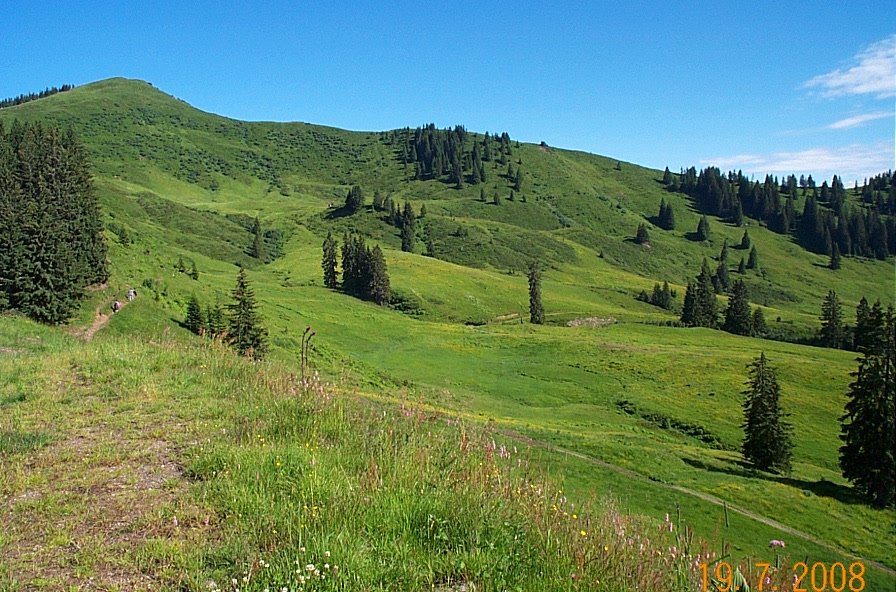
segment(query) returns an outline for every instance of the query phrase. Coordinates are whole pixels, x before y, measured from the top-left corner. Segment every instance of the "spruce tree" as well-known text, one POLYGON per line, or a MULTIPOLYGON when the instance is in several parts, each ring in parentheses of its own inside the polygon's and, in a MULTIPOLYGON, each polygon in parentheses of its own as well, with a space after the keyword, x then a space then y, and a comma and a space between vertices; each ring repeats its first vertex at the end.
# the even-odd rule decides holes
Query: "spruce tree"
POLYGON ((710 236, 710 229, 709 222, 706 216, 702 215, 697 227, 696 236, 697 240, 701 241, 705 241, 709 240, 710 236))
POLYGON ((751 240, 749 236, 748 231, 745 229, 741 240, 739 248, 743 250, 748 250, 751 246, 751 240))
MULTIPOLYGON (((856 322, 853 337, 853 350, 860 352, 864 352, 871 343, 874 331, 871 315, 872 309, 869 305, 867 299, 863 296, 858 305, 856 311, 856 322)), ((875 308, 880 312, 881 306, 879 299, 875 304, 875 308)))
POLYGON ((201 308, 198 298, 193 294, 188 303, 186 315, 184 323, 185 328, 198 335, 202 335, 205 325, 201 308))
POLYGON ((839 270, 841 267, 841 255, 839 247, 837 243, 833 243, 831 256, 829 264, 829 268, 833 270, 839 270))
POLYGON ((857 490, 879 507, 886 507, 896 504, 896 321, 892 306, 878 318, 870 319, 872 338, 859 361, 858 369, 850 375, 856 379, 849 385, 848 400, 841 421, 841 440, 845 443, 841 446, 839 463, 844 477, 854 484, 857 490))
POLYGON ((818 338, 820 345, 831 348, 840 348, 844 344, 845 332, 843 325, 841 305, 835 291, 830 289, 822 305, 822 309, 820 319, 822 323, 818 338))
POLYGON ((738 273, 742 275, 746 274, 746 266, 745 261, 743 257, 741 257, 738 266, 738 273))
POLYGON ((738 279, 734 283, 732 291, 725 314, 723 329, 728 332, 740 335, 750 335, 752 332, 752 317, 748 299, 746 286, 742 280, 738 279))
POLYGON ((236 285, 232 293, 233 302, 228 305, 229 317, 228 337, 231 345, 240 355, 249 356, 257 360, 263 357, 267 349, 267 331, 262 325, 262 321, 258 312, 254 293, 249 284, 245 268, 240 268, 236 285))
POLYGON ((530 322, 533 324, 544 324, 544 311, 541 298, 541 279, 540 270, 536 262, 533 261, 529 267, 528 274, 529 292, 530 314, 530 322))
POLYGON ((329 232, 322 246, 323 253, 322 258, 323 278, 324 284, 327 288, 334 289, 338 288, 337 259, 337 252, 338 246, 336 241, 331 232, 329 232))
POLYGON ((714 286, 718 293, 726 292, 730 289, 731 285, 728 269, 728 250, 727 239, 723 245, 719 258, 718 264, 714 278, 714 286))
POLYGON ((757 251, 755 245, 751 249, 748 258, 746 267, 749 269, 758 269, 759 265, 758 260, 758 256, 757 251))
POLYGON ((635 239, 636 244, 645 244, 650 242, 649 234, 646 226, 644 223, 640 223, 637 229, 635 239))
POLYGON ((387 268, 383 253, 378 245, 368 252, 368 258, 369 272, 367 273, 368 281, 366 292, 366 297, 379 305, 384 305, 390 302, 391 296, 391 291, 387 268))
POLYGON ((688 282, 684 298, 682 312, 680 318, 680 322, 687 326, 696 326, 696 321, 697 317, 696 310, 696 287, 692 282, 688 282))
POLYGON ((759 337, 764 336, 767 331, 767 327, 762 309, 758 306, 753 309, 751 324, 751 335, 759 337))
POLYGON ((694 326, 713 328, 717 325, 717 308, 715 292, 709 267, 705 257, 702 264, 701 271, 696 280, 694 326))
POLYGON ((224 312, 220 304, 216 302, 214 305, 209 305, 206 312, 205 326, 209 337, 214 339, 219 337, 225 333, 227 326, 224 312))
POLYGON ((781 408, 780 391, 775 371, 769 364, 763 351, 759 358, 748 366, 750 376, 744 394, 746 398, 743 404, 744 416, 744 440, 741 448, 745 459, 763 471, 790 473, 792 449, 791 435, 792 427, 785 420, 786 416, 781 408))
POLYGON ((346 196, 345 205, 346 210, 351 214, 358 212, 364 205, 365 198, 362 190, 360 186, 354 185, 349 191, 346 196))
POLYGON ((413 252, 415 247, 416 239, 416 218, 410 202, 406 201, 403 209, 401 221, 401 245, 402 251, 409 252, 413 252))
POLYGON ((193 280, 198 281, 199 277, 199 273, 195 262, 193 260, 191 269, 190 276, 193 280))

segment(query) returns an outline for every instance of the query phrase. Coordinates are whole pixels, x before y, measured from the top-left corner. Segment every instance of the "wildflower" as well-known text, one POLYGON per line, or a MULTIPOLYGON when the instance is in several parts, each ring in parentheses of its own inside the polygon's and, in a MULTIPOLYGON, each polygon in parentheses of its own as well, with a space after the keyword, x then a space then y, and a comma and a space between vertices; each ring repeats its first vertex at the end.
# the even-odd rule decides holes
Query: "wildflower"
POLYGON ((585 537, 587 536, 587 532, 584 530, 580 530, 580 536, 585 537))
POLYGON ((305 566, 305 570, 309 572, 311 572, 315 571, 316 567, 312 564, 308 564, 305 566))
POLYGON ((179 526, 179 523, 177 518, 176 515, 174 515, 172 521, 173 526, 176 528, 179 526))
POLYGON ((774 539, 770 541, 769 546, 771 548, 777 548, 775 547, 785 548, 785 543, 781 540, 774 539))
POLYGON ((303 546, 299 548, 299 550, 301 553, 305 553, 306 552, 306 548, 303 546))
POLYGON ((324 556, 329 558, 331 555, 330 551, 325 551, 324 554, 324 556))

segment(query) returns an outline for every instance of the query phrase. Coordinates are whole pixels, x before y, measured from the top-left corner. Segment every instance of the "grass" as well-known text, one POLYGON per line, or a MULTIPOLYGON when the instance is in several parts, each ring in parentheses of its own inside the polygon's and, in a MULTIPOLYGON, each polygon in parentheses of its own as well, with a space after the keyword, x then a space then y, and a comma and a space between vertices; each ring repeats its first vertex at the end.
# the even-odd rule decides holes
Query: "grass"
MULTIPOLYGON (((393 404, 348 394, 341 386, 322 384, 315 375, 303 380, 278 363, 253 364, 212 343, 159 335, 144 341, 110 335, 93 344, 67 340, 48 352, 24 351, 18 362, 37 392, 18 404, 22 424, 55 430, 55 442, 43 450, 18 451, 6 458, 0 485, 9 522, 0 549, 0 586, 51 589, 81 587, 89 580, 113 589, 250 590, 278 589, 363 590, 450 588, 464 583, 482 589, 545 590, 691 590, 698 584, 700 563, 728 555, 732 542, 714 551, 693 534, 690 513, 701 511, 692 504, 669 505, 655 518, 629 515, 611 496, 575 499, 557 488, 541 468, 549 457, 499 431, 410 404, 393 404)), ((0 341, 12 340, 5 324, 0 341)), ((566 459, 567 469, 582 468, 566 459)), ((29 323, 12 319, 15 328, 29 323)))
MULTIPOLYGON (((458 191, 439 181, 408 182, 385 136, 300 124, 241 123, 198 112, 139 82, 112 80, 6 110, 0 117, 53 118, 76 127, 95 158, 97 191, 109 221, 126 228, 133 242, 125 245, 109 232, 113 276, 105 287, 91 292, 73 325, 84 327, 133 285, 141 296, 112 318, 88 346, 76 345, 62 333, 3 317, 0 438, 9 438, 5 458, 21 468, 28 458, 49 458, 110 409, 117 429, 86 441, 90 450, 82 467, 73 453, 42 477, 45 496, 15 502, 37 517, 60 560, 88 573, 107 572, 122 555, 129 571, 175 585, 183 572, 196 590, 210 577, 225 588, 232 577, 255 576, 262 559, 285 579, 303 523, 320 537, 307 557, 318 566, 322 551, 345 550, 337 565, 376 576, 344 583, 374 589, 392 580, 410 588, 446 585, 457 578, 530 588, 510 566, 486 573, 484 563, 504 560, 476 549, 493 539, 525 568, 551 574, 552 589, 568 589, 573 581, 512 547, 517 534, 532 548, 558 550, 519 524, 548 524, 516 507, 514 498, 467 497, 431 486, 453 470, 474 479, 476 457, 457 457, 457 419, 473 434, 523 449, 531 480, 547 475, 542 503, 560 487, 579 505, 594 497, 594 521, 635 513, 657 528, 678 506, 685 527, 735 563, 768 556, 768 540, 785 538, 792 557, 828 562, 873 559, 890 565, 896 513, 872 510, 855 498, 837 470, 838 422, 855 361, 850 353, 664 326, 676 316, 635 300, 637 294, 668 278, 681 296, 703 257, 717 257, 723 238, 736 245, 743 231, 712 219, 713 240, 702 244, 685 239, 699 219, 685 198, 661 191, 658 172, 583 153, 519 145, 512 159, 524 161, 526 202, 480 203, 478 186, 458 191), (134 467, 145 461, 117 443, 142 441, 144 428, 158 436, 175 425, 162 456, 178 460, 195 482, 168 473, 155 505, 135 520, 148 542, 131 551, 93 532, 92 557, 68 556, 66 542, 85 527, 69 519, 88 507, 71 492, 101 487, 102 466, 134 467), (191 293, 205 304, 228 300, 237 264, 247 265, 273 344, 268 378, 191 340, 179 326, 191 293), (795 472, 786 478, 756 472, 740 463, 740 404, 747 364, 763 350, 778 369, 785 405, 795 426, 795 472), (322 288, 319 247, 327 231, 358 230, 385 247, 393 287, 413 311, 384 310, 322 288), (348 218, 331 215, 353 182, 429 210, 418 226, 435 241, 437 259, 399 252, 398 232, 370 210, 348 218), (292 408, 287 369, 295 368, 301 328, 311 324, 317 333, 311 355, 322 373, 340 385, 321 409, 292 408), (264 225, 288 236, 283 257, 263 266, 245 254, 251 237, 231 214, 259 215, 264 225), (543 290, 548 326, 521 324, 528 308, 524 267, 530 257, 544 257, 543 290), (655 214, 661 196, 674 205, 678 228, 670 233, 651 228, 651 249, 628 242, 639 222, 655 214), (312 520, 296 504, 314 483, 325 488, 340 519, 312 520), (378 472, 395 477, 395 488, 366 508, 360 495, 373 456, 378 472), (449 505, 457 528, 444 536, 465 538, 446 557, 439 528, 449 505), (567 321, 588 316, 619 321, 603 328, 565 327, 567 321), (195 554, 171 523, 174 514, 204 546, 195 554), (737 508, 806 533, 821 544, 786 534, 737 508), (309 477, 310 460, 332 468, 323 484, 309 477), (179 257, 200 270, 198 282, 174 269, 179 257), (442 418, 408 426, 401 404, 413 413, 442 418), (288 480, 271 465, 273 455, 291 462, 288 480), (228 478, 207 473, 222 462, 231 467, 228 478), (291 441, 312 442, 318 447, 312 456, 291 441), (53 482, 69 470, 76 485, 53 482), (395 533, 388 543, 377 538, 382 529, 395 533), (718 502, 730 504, 730 527, 718 502), (462 513, 482 518, 482 531, 462 513)), ((862 297, 892 299, 892 262, 845 259, 839 271, 780 236, 754 225, 749 228, 763 271, 746 275, 749 288, 774 330, 814 331, 822 298, 833 284, 848 310, 862 297)), ((5 551, 29 534, 20 532, 0 542, 8 577, 28 561, 5 551)), ((485 195, 510 193, 501 170, 491 171, 485 195)), ((893 577, 869 566, 870 589, 892 589, 893 577)), ((31 491, 20 469, 10 500, 31 491)), ((576 547, 565 547, 564 570, 575 563, 576 547)))

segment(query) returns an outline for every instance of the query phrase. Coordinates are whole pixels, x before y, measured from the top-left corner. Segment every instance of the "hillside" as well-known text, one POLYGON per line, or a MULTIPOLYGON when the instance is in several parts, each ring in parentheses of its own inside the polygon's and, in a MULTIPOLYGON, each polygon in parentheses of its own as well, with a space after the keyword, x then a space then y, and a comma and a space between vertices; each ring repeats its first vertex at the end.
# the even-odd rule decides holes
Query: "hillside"
MULTIPOLYGON (((727 545, 735 558, 766 556, 769 539, 787 538, 789 556, 825 562, 875 560, 892 568, 896 512, 874 510, 858 502, 838 473, 838 423, 854 363, 853 353, 730 335, 717 331, 663 326, 678 316, 634 299, 639 292, 667 279, 678 289, 680 303, 686 282, 698 273, 702 257, 717 258, 724 240, 737 245, 744 230, 713 218, 711 241, 689 240, 700 217, 685 195, 664 191, 661 172, 599 156, 512 141, 511 165, 524 170, 524 183, 511 202, 507 165, 487 164, 487 182, 458 189, 443 180, 413 180, 414 171, 400 162, 394 138, 402 132, 352 132, 302 123, 245 123, 198 111, 143 82, 113 79, 0 110, 0 121, 49 120, 73 127, 90 151, 108 230, 112 276, 107 286, 91 293, 73 326, 90 326, 97 310, 135 285, 142 296, 95 335, 103 350, 98 366, 122 344, 171 336, 190 342, 179 323, 192 293, 205 304, 227 301, 239 265, 247 266, 273 343, 272 362, 296 366, 302 327, 316 330, 312 362, 322 373, 363 399, 387 406, 411 402, 417 408, 488 425, 506 436, 528 439, 536 462, 561 480, 570 497, 614 496, 622 507, 658 521, 678 507, 699 536, 727 545), (762 350, 778 369, 785 403, 795 427, 794 474, 783 478, 756 472, 740 463, 741 393, 748 363, 762 350), (320 245, 329 230, 338 235, 352 229, 383 245, 394 290, 408 303, 405 312, 375 306, 321 287, 320 245), (337 211, 351 185, 362 186, 369 204, 375 192, 428 213, 418 221, 417 253, 400 252, 399 230, 370 208, 348 217, 337 211), (549 325, 539 328, 520 321, 528 311, 525 268, 532 257, 545 263, 542 291, 549 325), (650 248, 633 243, 636 227, 656 215, 661 197, 673 205, 677 226, 672 232, 650 226, 650 248), (256 215, 283 255, 265 263, 248 255, 256 215), (603 328, 567 327, 566 321, 585 317, 613 318, 619 322, 603 328), (175 269, 179 258, 199 269, 198 281, 175 269), (436 257, 423 257, 424 237, 432 240, 436 257), (722 502, 735 509, 726 529, 722 502), (496 191, 501 205, 489 202, 496 191)), ((841 270, 828 270, 826 257, 809 253, 788 239, 751 222, 747 228, 760 257, 760 271, 745 275, 752 302, 763 305, 768 324, 803 333, 816 330, 822 299, 830 288, 838 290, 849 323, 860 297, 893 302, 893 262, 844 258, 841 270)), ((866 564, 882 590, 893 583, 893 574, 866 564)), ((277 545, 280 539, 252 532, 245 545, 277 545)), ((150 367, 164 368, 171 360, 147 354, 150 367)), ((174 373, 165 378, 189 390, 192 382, 174 373)), ((3 431, 16 432, 15 418, 4 418, 3 431)), ((9 381, 10 398, 22 382, 9 381)), ((135 377, 127 388, 147 388, 135 377)), ((743 253, 731 248, 733 267, 743 253)), ((153 402, 160 410, 175 402, 153 402)))

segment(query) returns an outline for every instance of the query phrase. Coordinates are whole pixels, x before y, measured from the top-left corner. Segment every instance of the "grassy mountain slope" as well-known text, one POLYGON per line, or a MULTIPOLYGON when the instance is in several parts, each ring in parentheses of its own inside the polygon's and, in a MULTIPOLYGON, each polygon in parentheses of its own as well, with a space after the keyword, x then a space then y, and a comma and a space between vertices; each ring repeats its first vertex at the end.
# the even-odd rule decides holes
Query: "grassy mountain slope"
MULTIPOLYGON (((704 537, 724 539, 736 556, 759 556, 771 538, 784 538, 776 529, 739 515, 727 530, 719 507, 668 487, 674 485, 716 497, 793 527, 832 546, 834 551, 795 537, 786 539, 794 557, 831 562, 848 554, 891 563, 896 514, 859 505, 837 471, 838 425, 854 354, 733 336, 719 332, 655 326, 676 316, 633 299, 639 291, 667 278, 679 289, 698 271, 701 257, 716 257, 724 238, 737 245, 743 230, 712 219, 713 240, 707 244, 686 240, 699 218, 683 196, 662 191, 658 172, 592 155, 523 144, 514 148, 512 163, 523 162, 526 202, 479 203, 479 186, 459 190, 439 181, 410 181, 385 134, 350 132, 305 124, 244 123, 202 113, 144 83, 114 79, 0 111, 0 120, 46 118, 73 126, 90 149, 96 169, 96 184, 108 221, 126 228, 133 242, 125 245, 110 232, 113 276, 105 290, 93 292, 75 324, 89 325, 96 309, 134 284, 142 295, 100 332, 110 338, 178 332, 187 298, 195 292, 204 303, 226 300, 239 263, 247 266, 273 340, 273 358, 295 364, 301 329, 310 323, 317 331, 313 361, 325 374, 342 378, 372 400, 403 400, 494 425, 635 472, 635 478, 581 458, 546 452, 534 452, 578 495, 613 493, 624 507, 658 518, 681 503, 689 523, 704 537), (740 405, 746 364, 763 350, 778 369, 785 404, 796 427, 794 475, 778 478, 754 472, 739 463, 740 405), (359 230, 384 246, 394 289, 419 307, 415 315, 382 309, 321 287, 320 242, 329 231, 359 230), (370 196, 376 191, 429 210, 419 224, 434 240, 439 260, 399 251, 398 232, 370 210, 345 218, 333 214, 354 182, 370 196), (251 235, 226 214, 255 215, 287 236, 283 257, 265 266, 245 254, 251 235), (518 324, 527 314, 526 278, 519 271, 535 255, 549 263, 542 287, 550 326, 518 324), (638 223, 656 214, 661 196, 674 204, 677 230, 652 229, 650 250, 630 242, 638 223), (593 316, 620 321, 602 329, 564 327, 566 320, 593 316), (198 282, 173 269, 181 257, 201 271, 198 282)), ((766 305, 766 319, 806 329, 816 326, 822 296, 834 286, 849 312, 861 296, 893 300, 893 264, 845 258, 841 271, 826 270, 826 259, 807 253, 787 239, 754 225, 749 228, 764 273, 746 277, 754 301, 766 305)), ((503 170, 490 168, 485 196, 510 194, 503 170)))

